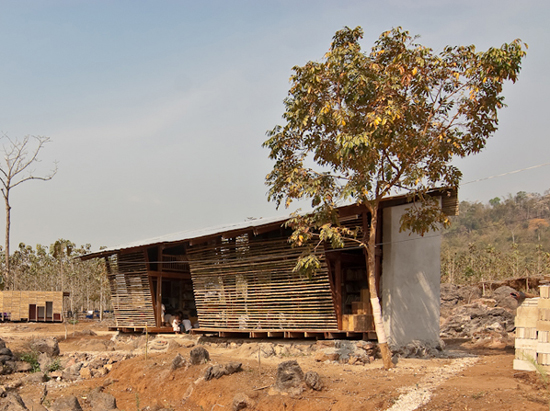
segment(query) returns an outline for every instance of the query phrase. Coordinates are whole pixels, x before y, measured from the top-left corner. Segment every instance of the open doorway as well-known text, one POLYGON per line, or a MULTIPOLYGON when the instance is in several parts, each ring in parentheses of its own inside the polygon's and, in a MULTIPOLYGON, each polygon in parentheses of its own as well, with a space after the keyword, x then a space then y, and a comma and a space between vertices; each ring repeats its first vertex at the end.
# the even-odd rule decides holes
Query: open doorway
POLYGON ((327 259, 333 292, 335 308, 339 329, 343 331, 366 332, 374 330, 374 326, 368 283, 366 262, 363 250, 359 249, 351 250, 333 251, 327 253, 327 259))

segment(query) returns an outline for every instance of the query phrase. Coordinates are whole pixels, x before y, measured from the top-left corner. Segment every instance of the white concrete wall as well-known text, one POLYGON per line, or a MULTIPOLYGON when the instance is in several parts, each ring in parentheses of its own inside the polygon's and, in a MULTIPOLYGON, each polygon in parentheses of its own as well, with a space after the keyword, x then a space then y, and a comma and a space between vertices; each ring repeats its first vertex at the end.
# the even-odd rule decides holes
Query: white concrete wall
POLYGON ((381 301, 385 328, 390 344, 403 346, 414 340, 419 340, 430 343, 437 343, 439 339, 440 293, 440 249, 441 237, 439 232, 427 232, 424 237, 408 232, 400 232, 400 219, 408 205, 387 208, 383 210, 383 257, 381 283, 381 301))

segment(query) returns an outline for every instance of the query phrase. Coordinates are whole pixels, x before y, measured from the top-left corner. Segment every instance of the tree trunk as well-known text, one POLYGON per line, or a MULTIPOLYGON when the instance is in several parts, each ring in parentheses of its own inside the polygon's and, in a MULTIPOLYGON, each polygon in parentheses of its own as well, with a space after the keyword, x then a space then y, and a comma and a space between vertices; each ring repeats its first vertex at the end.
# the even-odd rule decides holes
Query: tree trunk
POLYGON ((378 211, 377 206, 371 208, 371 225, 369 231, 365 232, 363 238, 367 245, 367 251, 366 255, 367 265, 367 271, 369 288, 370 300, 372 308, 376 333, 385 369, 389 369, 393 367, 392 356, 391 352, 389 348, 382 318, 382 312, 376 283, 375 268, 375 252, 378 211))
POLYGON ((5 286, 9 289, 13 289, 14 285, 13 283, 11 288, 8 283, 10 280, 10 247, 9 249, 10 238, 11 208, 9 202, 9 193, 5 191, 4 195, 6 214, 5 243, 5 270, 4 277, 5 283, 4 281, 5 286))

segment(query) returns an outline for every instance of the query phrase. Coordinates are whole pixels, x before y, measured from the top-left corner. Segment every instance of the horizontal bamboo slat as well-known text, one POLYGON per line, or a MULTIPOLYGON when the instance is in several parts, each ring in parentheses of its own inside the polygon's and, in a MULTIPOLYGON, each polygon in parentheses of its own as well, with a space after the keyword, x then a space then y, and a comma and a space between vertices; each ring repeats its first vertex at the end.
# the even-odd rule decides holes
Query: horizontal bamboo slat
POLYGON ((147 269, 145 260, 145 256, 143 252, 135 252, 137 253, 119 254, 116 259, 111 260, 111 272, 108 277, 111 290, 113 309, 118 327, 137 327, 154 326, 156 325, 147 269))
POLYGON ((312 278, 305 278, 292 271, 302 251, 291 247, 286 238, 250 240, 246 234, 230 241, 225 240, 221 243, 193 246, 188 249, 188 255, 199 321, 201 328, 224 329, 305 329, 332 330, 337 329, 337 324, 328 275, 328 271, 323 253, 319 253, 318 257, 321 262, 321 270, 312 278))

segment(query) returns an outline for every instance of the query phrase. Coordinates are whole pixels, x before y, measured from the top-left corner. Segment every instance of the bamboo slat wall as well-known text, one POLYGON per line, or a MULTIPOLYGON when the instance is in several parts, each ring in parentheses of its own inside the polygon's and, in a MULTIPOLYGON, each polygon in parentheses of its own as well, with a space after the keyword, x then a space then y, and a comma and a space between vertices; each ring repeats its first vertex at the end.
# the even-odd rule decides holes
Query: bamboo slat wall
MULTIPOLYGON (((44 310, 44 314, 46 314, 46 302, 52 302, 52 312, 47 312, 49 321, 61 321, 63 317, 63 291, 0 291, 0 313, 3 313, 9 320, 14 321, 29 320, 29 311, 30 305, 35 305, 37 309, 41 306, 44 310)), ((41 318, 42 322, 47 318, 41 318)))
POLYGON ((291 247, 286 238, 248 241, 248 236, 244 235, 232 240, 223 240, 221 244, 212 244, 188 248, 188 254, 200 327, 218 329, 300 329, 333 330, 338 328, 335 310, 332 299, 327 267, 322 253, 317 256, 321 262, 321 269, 313 278, 307 279, 292 271, 302 251, 291 247))
POLYGON ((156 325, 148 275, 147 270, 144 253, 141 252, 125 254, 119 254, 116 261, 110 260, 112 270, 109 279, 111 290, 112 301, 117 327, 137 327, 154 326, 156 325))

